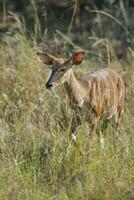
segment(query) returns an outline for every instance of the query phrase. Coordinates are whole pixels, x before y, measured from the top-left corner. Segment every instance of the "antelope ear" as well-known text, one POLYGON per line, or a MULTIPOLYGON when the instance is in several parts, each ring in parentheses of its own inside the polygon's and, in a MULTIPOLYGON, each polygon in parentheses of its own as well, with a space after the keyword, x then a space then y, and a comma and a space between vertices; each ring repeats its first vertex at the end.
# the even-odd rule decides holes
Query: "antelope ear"
POLYGON ((81 63, 83 60, 85 56, 85 53, 82 51, 75 53, 72 57, 73 65, 77 65, 81 64, 81 63))
POLYGON ((40 58, 43 63, 47 65, 52 65, 55 60, 55 57, 47 53, 39 52, 37 52, 37 54, 40 58))

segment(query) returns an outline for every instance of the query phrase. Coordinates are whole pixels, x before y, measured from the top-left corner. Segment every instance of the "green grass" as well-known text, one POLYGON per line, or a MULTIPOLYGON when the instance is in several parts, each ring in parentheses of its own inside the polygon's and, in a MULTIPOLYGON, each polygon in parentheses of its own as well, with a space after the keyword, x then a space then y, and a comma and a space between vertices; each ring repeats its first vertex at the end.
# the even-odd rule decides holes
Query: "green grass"
MULTIPOLYGON (((76 146, 71 143, 70 136, 72 117, 72 111, 69 105, 67 96, 63 87, 56 89, 56 93, 51 94, 45 90, 45 83, 49 70, 43 66, 36 55, 36 53, 39 48, 34 39, 30 39, 20 27, 12 34, 5 34, 1 40, 0 51, 0 136, 0 200, 69 200, 130 200, 134 199, 134 101, 134 62, 122 64, 115 58, 106 62, 118 70, 123 77, 126 85, 126 106, 121 127, 118 133, 119 137, 115 140, 114 135, 115 129, 110 125, 107 130, 107 134, 105 138, 105 150, 101 151, 96 137, 91 142, 85 133, 87 128, 83 124, 78 131, 76 146)), ((89 60, 75 71, 85 72, 104 64, 104 61, 101 57, 99 61, 89 60)), ((66 49, 68 44, 66 42, 62 50, 66 49)))

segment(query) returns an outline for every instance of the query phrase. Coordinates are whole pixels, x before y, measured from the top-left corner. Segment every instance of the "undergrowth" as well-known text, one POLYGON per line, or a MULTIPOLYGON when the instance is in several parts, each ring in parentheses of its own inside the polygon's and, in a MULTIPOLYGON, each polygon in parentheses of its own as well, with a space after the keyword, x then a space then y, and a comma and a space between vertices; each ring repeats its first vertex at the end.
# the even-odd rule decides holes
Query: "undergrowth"
MULTIPOLYGON (((76 69, 76 74, 83 73, 95 68, 99 68, 108 64, 119 72, 123 78, 126 86, 126 104, 122 123, 116 140, 114 137, 114 129, 112 125, 108 127, 105 139, 105 149, 101 152, 97 139, 90 140, 85 133, 86 129, 84 124, 79 128, 75 146, 70 139, 70 135, 73 112, 69 106, 68 98, 63 87, 57 88, 54 94, 46 91, 45 84, 49 71, 45 65, 43 66, 36 54, 41 47, 41 43, 38 47, 35 37, 30 38, 19 21, 17 23, 15 31, 5 34, 2 38, 0 48, 0 136, 0 200, 45 200, 49 199, 56 200, 86 200, 105 200, 134 199, 134 164, 133 160, 134 150, 134 92, 134 60, 128 63, 120 62, 116 57, 110 44, 108 48, 108 55, 104 60, 102 55, 96 60, 87 58, 84 64, 76 69)), ((65 42, 62 50, 65 50, 69 43, 65 42)), ((68 56, 68 52, 64 51, 64 55, 68 56)))

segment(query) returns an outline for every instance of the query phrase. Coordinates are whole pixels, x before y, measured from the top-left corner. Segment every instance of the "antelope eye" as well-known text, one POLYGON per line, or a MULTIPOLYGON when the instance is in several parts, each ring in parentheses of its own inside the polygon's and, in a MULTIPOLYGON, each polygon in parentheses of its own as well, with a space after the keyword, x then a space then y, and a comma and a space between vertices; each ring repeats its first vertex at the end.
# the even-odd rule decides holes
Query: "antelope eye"
POLYGON ((65 72, 66 68, 63 68, 58 71, 62 72, 65 72))

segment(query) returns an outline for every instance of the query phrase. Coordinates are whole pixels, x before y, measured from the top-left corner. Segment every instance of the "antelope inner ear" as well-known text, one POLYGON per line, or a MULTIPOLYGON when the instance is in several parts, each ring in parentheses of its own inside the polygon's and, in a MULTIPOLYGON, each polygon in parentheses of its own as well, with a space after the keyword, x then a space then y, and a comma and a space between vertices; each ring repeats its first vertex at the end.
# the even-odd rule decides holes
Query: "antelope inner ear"
POLYGON ((40 58, 43 63, 47 65, 52 65, 54 61, 54 59, 52 55, 46 53, 40 52, 37 53, 37 54, 40 58))
POLYGON ((83 60, 85 56, 85 53, 82 51, 76 53, 72 56, 73 64, 73 65, 77 65, 81 64, 81 63, 83 60))

